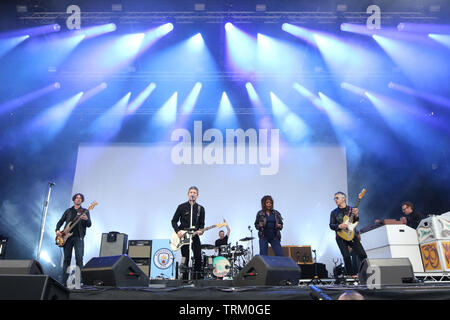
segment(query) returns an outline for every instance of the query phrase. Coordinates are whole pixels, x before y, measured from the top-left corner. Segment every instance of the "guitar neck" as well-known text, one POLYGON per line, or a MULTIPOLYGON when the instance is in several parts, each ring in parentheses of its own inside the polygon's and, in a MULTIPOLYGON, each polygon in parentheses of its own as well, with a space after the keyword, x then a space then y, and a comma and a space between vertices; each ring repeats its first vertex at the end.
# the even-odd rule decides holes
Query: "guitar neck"
POLYGON ((81 215, 79 215, 73 222, 69 228, 68 228, 67 232, 70 232, 78 223, 81 219, 81 215))
POLYGON ((360 203, 361 198, 358 198, 358 199, 354 207, 354 208, 358 208, 358 207, 360 203))
POLYGON ((199 230, 196 232, 198 233, 198 231, 201 231, 203 232, 211 229, 216 227, 216 225, 213 225, 199 230))

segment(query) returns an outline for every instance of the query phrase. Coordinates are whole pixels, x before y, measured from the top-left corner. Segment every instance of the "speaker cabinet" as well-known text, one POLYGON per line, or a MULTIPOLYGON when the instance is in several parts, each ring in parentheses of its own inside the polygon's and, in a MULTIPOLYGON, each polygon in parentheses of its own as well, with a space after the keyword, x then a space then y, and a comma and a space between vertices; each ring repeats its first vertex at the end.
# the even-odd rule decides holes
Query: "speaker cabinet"
POLYGON ((128 235, 123 233, 116 232, 115 230, 111 232, 102 234, 101 244, 100 251, 100 257, 109 256, 121 255, 126 254, 127 249, 128 235))
POLYGON ((46 275, 6 274, 8 275, 0 275, 0 300, 69 300, 69 290, 52 278, 46 275))
POLYGON ((39 275, 43 274, 43 270, 41 264, 36 260, 0 260, 0 274, 24 274, 39 275))
POLYGON ((313 279, 315 276, 317 271, 317 276, 322 279, 324 279, 328 278, 328 272, 326 268, 326 265, 322 263, 315 263, 311 264, 303 264, 299 265, 301 270, 301 275, 302 279, 313 279))
POLYGON ((148 287, 149 281, 149 277, 143 273, 143 271, 126 255, 118 255, 116 256, 100 257, 92 258, 81 270, 82 277, 84 285, 107 286, 118 287, 148 287))
POLYGON ((386 259, 366 258, 361 264, 358 276, 359 276, 360 284, 365 285, 369 284, 376 285, 397 285, 405 283, 410 283, 414 281, 414 275, 412 265, 408 258, 392 258, 386 259))
POLYGON ((265 286, 298 285, 299 280, 301 275, 301 271, 299 267, 291 257, 268 256, 256 255, 233 280, 233 286, 265 286))

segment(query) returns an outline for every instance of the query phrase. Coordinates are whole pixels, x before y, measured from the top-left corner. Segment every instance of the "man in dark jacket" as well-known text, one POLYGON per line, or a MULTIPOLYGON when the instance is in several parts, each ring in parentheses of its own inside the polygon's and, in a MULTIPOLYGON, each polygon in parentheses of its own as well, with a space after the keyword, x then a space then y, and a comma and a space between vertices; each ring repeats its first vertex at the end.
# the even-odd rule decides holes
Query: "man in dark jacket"
POLYGON ((351 208, 347 206, 346 201, 346 197, 345 193, 341 192, 337 192, 334 197, 337 208, 333 210, 330 214, 330 229, 336 231, 336 241, 344 260, 346 272, 347 275, 356 276, 358 269, 353 268, 349 250, 349 246, 352 250, 358 257, 360 262, 367 258, 366 253, 359 240, 356 235, 351 241, 347 241, 340 237, 337 233, 339 231, 347 228, 347 225, 343 223, 344 216, 349 216, 352 212, 354 216, 353 222, 359 221, 359 213, 358 208, 351 208))
MULTIPOLYGON (((201 244, 199 236, 204 233, 198 229, 204 229, 205 219, 205 210, 203 206, 199 205, 196 201, 198 194, 198 187, 193 186, 188 189, 188 195, 189 201, 179 205, 171 221, 174 230, 180 238, 182 238, 185 230, 193 229, 192 231, 198 231, 198 236, 194 236, 192 239, 192 249, 194 256, 194 278, 199 279, 201 276, 202 259, 201 254, 201 244), (191 224, 191 205, 192 207, 192 227, 191 224)), ((184 259, 184 264, 186 267, 189 265, 190 255, 188 244, 181 247, 182 256, 184 259)), ((187 279, 187 274, 184 273, 182 278, 187 279)))
POLYGON ((56 235, 60 237, 61 233, 60 228, 65 223, 64 229, 68 223, 73 221, 79 216, 80 222, 70 231, 73 233, 66 241, 64 245, 63 279, 63 283, 65 286, 69 275, 67 270, 71 262, 73 249, 75 249, 75 257, 76 265, 81 269, 83 266, 84 244, 84 238, 86 234, 86 228, 91 227, 91 220, 89 211, 81 207, 82 202, 84 202, 84 195, 80 193, 76 193, 72 198, 74 205, 65 211, 61 218, 56 225, 56 235))

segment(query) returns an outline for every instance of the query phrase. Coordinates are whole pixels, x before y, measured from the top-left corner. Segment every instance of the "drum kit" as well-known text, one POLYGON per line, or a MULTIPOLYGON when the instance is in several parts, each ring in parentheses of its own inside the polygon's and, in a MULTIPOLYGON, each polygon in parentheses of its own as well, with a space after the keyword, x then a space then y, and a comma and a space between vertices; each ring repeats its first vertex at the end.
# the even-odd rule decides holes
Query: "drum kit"
POLYGON ((250 260, 252 256, 249 248, 244 248, 244 246, 239 244, 239 242, 247 242, 253 240, 255 237, 248 237, 241 239, 233 246, 230 244, 218 247, 208 244, 201 245, 202 251, 204 279, 231 279, 239 273, 250 260), (217 249, 217 255, 207 255, 204 251, 210 250, 214 250, 217 249))

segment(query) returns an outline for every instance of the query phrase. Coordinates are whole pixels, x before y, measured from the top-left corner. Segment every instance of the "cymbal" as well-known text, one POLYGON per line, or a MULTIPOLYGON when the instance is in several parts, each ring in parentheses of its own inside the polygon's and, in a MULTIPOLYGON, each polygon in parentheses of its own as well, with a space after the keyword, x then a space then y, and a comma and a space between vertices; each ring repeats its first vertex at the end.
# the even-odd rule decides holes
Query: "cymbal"
POLYGON ((201 249, 210 250, 212 250, 216 248, 214 245, 208 244, 202 244, 201 247, 201 249))
POLYGON ((241 241, 249 241, 255 239, 254 237, 245 237, 245 238, 238 240, 241 241))

